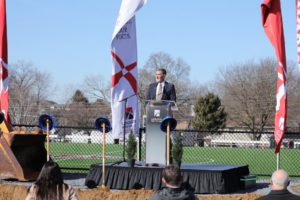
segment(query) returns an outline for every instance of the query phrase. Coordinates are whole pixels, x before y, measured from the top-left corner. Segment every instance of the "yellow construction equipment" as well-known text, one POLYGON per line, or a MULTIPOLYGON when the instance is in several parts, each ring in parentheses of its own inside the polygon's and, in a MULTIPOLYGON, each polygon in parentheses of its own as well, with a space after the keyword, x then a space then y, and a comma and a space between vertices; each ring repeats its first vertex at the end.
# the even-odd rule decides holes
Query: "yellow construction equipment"
POLYGON ((8 124, 3 115, 4 114, 0 114, 0 130, 1 128, 0 137, 0 179, 16 179, 22 181, 35 180, 47 159, 47 153, 44 145, 46 136, 40 128, 36 128, 35 130, 29 131, 24 127, 16 127, 13 129, 10 124, 8 124))

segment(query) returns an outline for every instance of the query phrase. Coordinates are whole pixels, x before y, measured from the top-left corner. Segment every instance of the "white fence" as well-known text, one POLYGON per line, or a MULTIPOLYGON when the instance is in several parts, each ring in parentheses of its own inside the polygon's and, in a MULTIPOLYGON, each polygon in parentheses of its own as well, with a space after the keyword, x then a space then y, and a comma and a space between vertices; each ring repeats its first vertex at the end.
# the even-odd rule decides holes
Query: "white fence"
MULTIPOLYGON (((79 143, 94 143, 98 144, 102 143, 102 133, 99 131, 92 131, 90 135, 84 134, 84 131, 80 131, 80 132, 73 133, 64 137, 59 137, 58 135, 54 134, 50 134, 50 140, 53 142, 62 142, 79 143)), ((111 134, 113 133, 109 132, 107 133, 106 134, 106 143, 108 144, 112 144, 115 142, 110 138, 112 138, 111 134)))

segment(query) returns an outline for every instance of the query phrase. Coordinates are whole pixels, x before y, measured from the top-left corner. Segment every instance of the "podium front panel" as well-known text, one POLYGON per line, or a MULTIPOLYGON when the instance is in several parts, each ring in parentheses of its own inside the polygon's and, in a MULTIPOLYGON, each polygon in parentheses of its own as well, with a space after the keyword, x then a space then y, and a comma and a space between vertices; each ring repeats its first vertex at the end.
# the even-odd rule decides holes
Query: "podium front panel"
POLYGON ((167 115, 168 115, 170 106, 168 102, 159 102, 151 103, 151 102, 147 105, 146 110, 147 115, 146 126, 146 163, 151 164, 151 163, 166 164, 166 133, 161 131, 160 129, 160 125, 163 118, 167 115))

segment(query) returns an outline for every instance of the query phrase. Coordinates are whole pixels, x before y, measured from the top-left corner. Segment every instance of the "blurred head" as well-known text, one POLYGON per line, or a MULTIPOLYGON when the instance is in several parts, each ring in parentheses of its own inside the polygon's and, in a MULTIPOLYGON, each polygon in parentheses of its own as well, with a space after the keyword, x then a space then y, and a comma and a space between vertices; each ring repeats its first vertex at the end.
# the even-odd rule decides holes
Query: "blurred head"
POLYGON ((271 183, 272 190, 282 190, 287 188, 289 184, 289 177, 288 173, 284 170, 281 169, 276 171, 272 174, 271 183))
POLYGON ((168 165, 163 171, 162 176, 162 180, 164 184, 168 187, 180 187, 181 183, 182 183, 182 179, 181 172, 179 167, 174 165, 168 165))
POLYGON ((52 161, 47 161, 44 165, 40 173, 38 179, 37 177, 37 181, 48 181, 54 184, 62 184, 63 182, 63 178, 61 170, 58 164, 52 161))
POLYGON ((44 165, 35 183, 36 187, 37 187, 36 194, 36 200, 56 199, 58 200, 63 199, 63 187, 67 187, 68 186, 63 183, 63 178, 61 170, 57 163, 56 163, 52 161, 47 161, 44 165))
POLYGON ((160 68, 156 70, 156 81, 159 82, 163 82, 165 80, 166 74, 166 70, 162 68, 160 68))

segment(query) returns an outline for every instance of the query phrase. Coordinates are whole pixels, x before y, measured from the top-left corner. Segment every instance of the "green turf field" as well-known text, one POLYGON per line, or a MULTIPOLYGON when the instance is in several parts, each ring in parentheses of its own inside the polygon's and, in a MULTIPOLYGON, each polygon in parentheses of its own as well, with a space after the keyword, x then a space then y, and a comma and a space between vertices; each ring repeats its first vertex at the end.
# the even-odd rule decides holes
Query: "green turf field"
MULTIPOLYGON (((246 148, 216 147, 184 147, 183 163, 221 164, 244 165, 249 165, 249 169, 251 173, 259 175, 270 175, 276 168, 276 157, 274 153, 274 149, 246 148)), ((102 148, 100 144, 63 143, 51 143, 50 150, 53 159, 59 163, 62 168, 83 168, 88 169, 91 164, 102 163, 102 148)), ((280 166, 289 172, 291 176, 300 176, 300 149, 282 149, 280 156, 280 166)), ((117 162, 123 160, 123 144, 110 144, 106 146, 106 162, 117 162)), ((142 160, 145 160, 145 148, 142 148, 142 160)))
MULTIPOLYGON (((50 147, 51 157, 63 168, 83 168, 88 169, 91 164, 102 163, 102 146, 98 144, 93 144, 71 143, 51 143, 50 147)), ((123 160, 123 145, 106 145, 106 162, 115 162, 123 160)))
MULTIPOLYGON (((249 165, 250 172, 254 174, 269 175, 276 169, 276 156, 274 153, 274 149, 245 148, 218 147, 185 147, 184 150, 184 155, 183 162, 192 163, 222 164, 245 165, 249 165)), ((287 170, 291 175, 296 176, 300 176, 300 150, 296 149, 282 149, 280 155, 280 163, 281 167, 287 170)))

